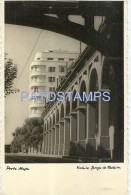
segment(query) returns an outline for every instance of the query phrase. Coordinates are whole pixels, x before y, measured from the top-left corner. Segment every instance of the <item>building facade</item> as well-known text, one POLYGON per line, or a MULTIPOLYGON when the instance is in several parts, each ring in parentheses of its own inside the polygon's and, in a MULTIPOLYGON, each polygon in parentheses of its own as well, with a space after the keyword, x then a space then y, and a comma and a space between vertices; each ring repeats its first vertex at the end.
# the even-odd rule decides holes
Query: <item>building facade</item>
POLYGON ((39 92, 42 91, 47 91, 45 92, 51 91, 55 91, 58 86, 64 78, 65 75, 74 61, 75 61, 79 54, 74 52, 70 52, 59 50, 46 50, 48 51, 41 52, 37 52, 35 56, 34 60, 31 64, 30 69, 30 92, 32 91, 36 92, 37 98, 37 102, 36 100, 32 100, 30 103, 29 108, 29 117, 40 117, 44 107, 46 103, 46 99, 45 97, 43 101, 41 101, 40 94, 39 92))
POLYGON ((89 159, 105 159, 117 161, 123 161, 123 152, 124 128, 123 119, 124 121, 123 112, 123 78, 122 59, 120 58, 110 56, 106 57, 91 47, 87 47, 67 74, 66 78, 62 81, 61 86, 58 87, 57 91, 73 91, 73 96, 78 90, 80 93, 84 91, 88 93, 91 91, 109 91, 111 95, 111 100, 107 102, 103 101, 101 97, 98 101, 94 102, 68 101, 67 99, 63 102, 48 102, 46 108, 43 112, 44 131, 43 144, 43 149, 42 153, 47 154, 51 154, 65 156, 83 156, 89 159))

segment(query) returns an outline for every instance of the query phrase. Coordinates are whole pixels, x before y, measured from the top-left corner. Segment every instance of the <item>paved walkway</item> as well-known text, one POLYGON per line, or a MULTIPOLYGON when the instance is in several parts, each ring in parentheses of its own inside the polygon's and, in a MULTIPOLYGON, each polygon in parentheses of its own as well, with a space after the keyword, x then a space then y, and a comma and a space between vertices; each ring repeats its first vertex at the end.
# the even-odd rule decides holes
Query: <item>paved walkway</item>
POLYGON ((59 156, 47 156, 39 154, 35 155, 30 154, 26 154, 18 153, 20 154, 15 153, 11 154, 13 153, 6 153, 5 156, 5 163, 77 163, 78 161, 78 159, 63 158, 59 156))
POLYGON ((37 153, 6 153, 6 155, 13 156, 17 156, 15 155, 20 156, 31 156, 36 157, 34 156, 39 157, 49 157, 58 158, 62 158, 62 156, 58 155, 47 154, 37 153))

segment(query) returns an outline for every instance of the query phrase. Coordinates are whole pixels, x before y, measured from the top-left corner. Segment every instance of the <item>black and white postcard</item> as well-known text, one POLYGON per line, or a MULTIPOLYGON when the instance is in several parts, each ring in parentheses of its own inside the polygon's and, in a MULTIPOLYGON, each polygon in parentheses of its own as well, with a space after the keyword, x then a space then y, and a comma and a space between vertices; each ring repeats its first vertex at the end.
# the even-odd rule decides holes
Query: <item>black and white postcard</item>
POLYGON ((87 195, 125 195, 128 193, 127 188, 127 147, 128 143, 127 138, 127 41, 127 16, 126 12, 127 8, 125 1, 5 1, 3 4, 4 17, 3 50, 3 59, 2 69, 4 73, 4 85, 3 96, 4 108, 3 125, 4 131, 3 148, 4 146, 3 164, 4 164, 2 173, 4 174, 3 191, 3 195, 37 195, 45 194, 54 195, 78 194, 87 195))

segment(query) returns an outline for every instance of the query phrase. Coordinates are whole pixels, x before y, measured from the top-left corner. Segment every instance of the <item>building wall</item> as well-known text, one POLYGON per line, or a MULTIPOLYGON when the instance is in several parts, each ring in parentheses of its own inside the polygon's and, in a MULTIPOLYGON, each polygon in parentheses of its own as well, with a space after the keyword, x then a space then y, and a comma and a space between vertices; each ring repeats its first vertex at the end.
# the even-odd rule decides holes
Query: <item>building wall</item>
POLYGON ((68 52, 60 50, 55 51, 54 49, 53 51, 37 52, 33 62, 31 63, 30 70, 31 68, 30 75, 30 92, 32 91, 36 92, 38 101, 33 100, 30 102, 29 109, 29 117, 40 117, 43 109, 45 105, 46 101, 45 97, 41 103, 40 99, 40 96, 39 91, 47 91, 45 92, 51 91, 55 91, 58 86, 59 86, 71 64, 78 58, 78 53, 68 52))

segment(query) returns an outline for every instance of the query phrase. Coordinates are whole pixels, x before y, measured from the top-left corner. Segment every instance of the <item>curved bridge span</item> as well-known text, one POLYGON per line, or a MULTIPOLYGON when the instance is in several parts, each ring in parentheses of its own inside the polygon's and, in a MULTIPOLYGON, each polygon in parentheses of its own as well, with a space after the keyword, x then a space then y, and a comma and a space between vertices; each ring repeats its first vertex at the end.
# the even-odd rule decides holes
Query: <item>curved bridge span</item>
POLYGON ((73 38, 83 42, 94 47, 105 55, 115 55, 115 51, 117 50, 117 55, 120 55, 122 52, 122 45, 119 45, 123 35, 121 34, 123 26, 122 27, 123 15, 123 2, 50 2, 47 1, 43 2, 39 1, 39 2, 33 1, 35 2, 24 1, 12 2, 7 1, 5 4, 5 24, 12 24, 33 27, 47 30, 62 34, 73 38), (104 22, 99 31, 96 31, 94 27, 94 16, 100 16, 105 18, 104 22), (73 15, 78 15, 82 17, 84 21, 84 25, 73 22, 69 20, 69 16, 73 15))

